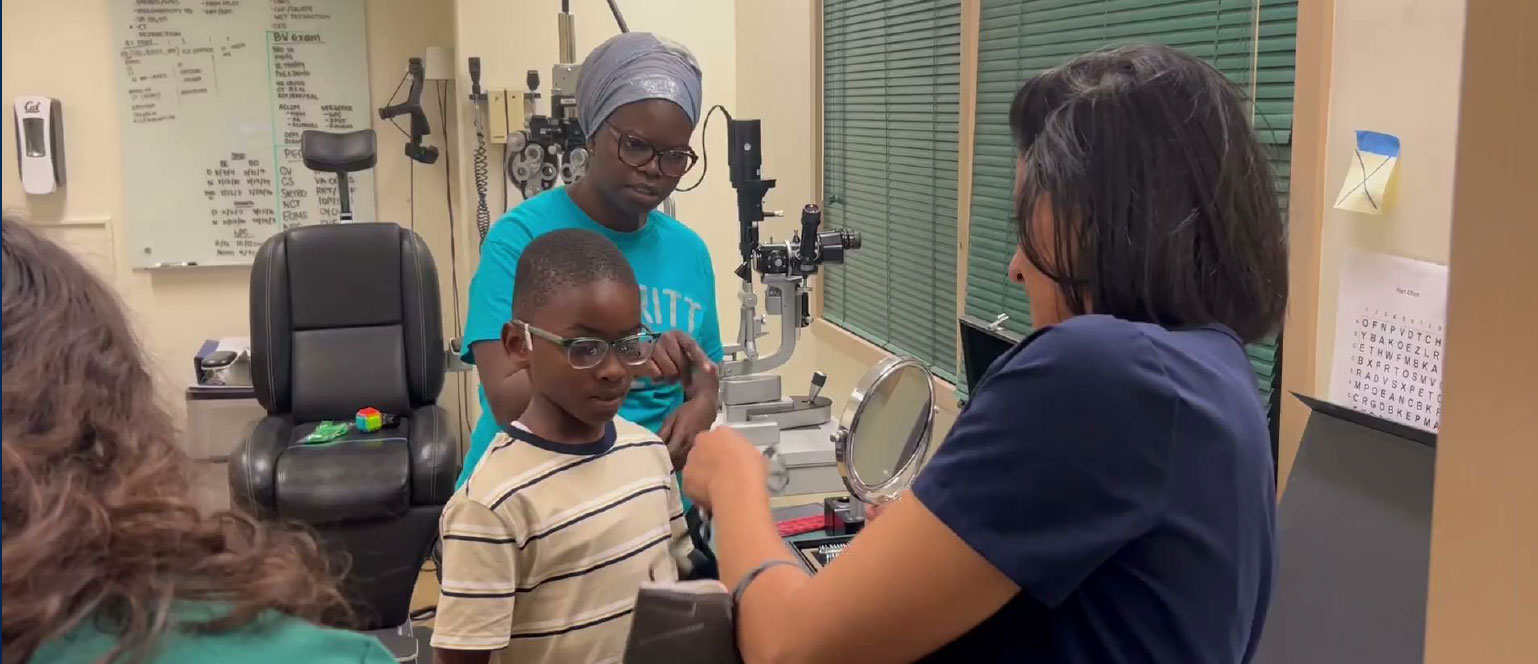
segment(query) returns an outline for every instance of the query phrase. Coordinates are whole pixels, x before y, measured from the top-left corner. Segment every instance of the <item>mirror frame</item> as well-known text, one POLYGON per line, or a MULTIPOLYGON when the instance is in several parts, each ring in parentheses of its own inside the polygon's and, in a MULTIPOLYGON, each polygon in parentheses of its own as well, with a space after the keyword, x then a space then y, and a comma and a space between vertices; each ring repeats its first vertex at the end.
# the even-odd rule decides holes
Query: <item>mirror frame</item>
POLYGON ((893 356, 882 360, 862 377, 855 387, 840 416, 838 430, 832 437, 838 472, 851 495, 862 502, 874 505, 890 502, 911 483, 913 477, 928 455, 937 410, 932 372, 919 360, 909 357, 893 356), (924 372, 928 401, 927 411, 921 415, 925 418, 914 452, 888 480, 878 485, 869 485, 860 480, 854 468, 852 444, 856 427, 869 405, 867 398, 875 388, 896 373, 914 366, 924 372))

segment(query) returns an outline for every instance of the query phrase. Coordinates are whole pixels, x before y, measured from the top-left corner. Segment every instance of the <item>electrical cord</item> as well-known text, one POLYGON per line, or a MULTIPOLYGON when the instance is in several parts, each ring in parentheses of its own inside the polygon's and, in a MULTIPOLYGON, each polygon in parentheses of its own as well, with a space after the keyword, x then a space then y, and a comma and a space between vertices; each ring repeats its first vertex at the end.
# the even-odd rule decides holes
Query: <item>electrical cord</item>
POLYGON ((714 106, 708 111, 702 126, 701 139, 703 155, 702 160, 702 169, 695 183, 687 187, 678 187, 677 192, 688 192, 697 189, 702 183, 708 173, 708 156, 709 152, 708 127, 711 117, 719 110, 729 122, 733 119, 730 113, 720 104, 714 106))
POLYGON ((394 104, 395 98, 409 77, 409 71, 403 75, 402 78, 398 83, 397 87, 393 90, 391 95, 384 106, 389 106, 394 104))
POLYGON ((608 4, 615 19, 620 32, 625 33, 629 32, 628 24, 620 10, 617 4, 617 0, 608 0, 608 4))
POLYGON ((489 183, 489 163, 487 151, 484 120, 479 112, 474 112, 476 144, 472 159, 473 179, 477 195, 476 226, 479 236, 479 242, 483 243, 489 231, 491 220, 487 199, 489 183))
MULTIPOLYGON (((386 107, 394 105, 396 97, 401 89, 409 78, 409 72, 402 75, 402 78, 388 99, 385 105, 386 107)), ((395 118, 388 118, 389 122, 404 136, 409 140, 411 135, 405 129, 400 126, 395 118)))
MULTIPOLYGON (((447 138, 447 105, 444 91, 445 81, 437 81, 438 102, 440 113, 440 127, 443 127, 443 159, 445 167, 445 198, 448 216, 451 265, 451 280, 455 338, 463 340, 460 292, 458 276, 457 243, 452 197, 451 156, 447 138)), ((459 430, 463 432, 470 420, 466 400, 466 389, 465 376, 459 374, 456 378, 456 388, 458 399, 459 430)))

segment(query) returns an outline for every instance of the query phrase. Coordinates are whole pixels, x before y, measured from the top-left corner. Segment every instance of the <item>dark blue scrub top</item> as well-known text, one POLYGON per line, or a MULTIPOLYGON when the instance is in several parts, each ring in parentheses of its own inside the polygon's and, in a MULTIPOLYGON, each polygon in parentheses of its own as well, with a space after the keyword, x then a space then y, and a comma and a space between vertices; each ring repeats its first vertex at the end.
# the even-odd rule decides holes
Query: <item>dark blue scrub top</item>
POLYGON ((918 499, 975 550, 1023 590, 994 615, 930 657, 932 661, 1229 664, 1250 661, 1260 634, 1273 580, 1274 472, 1265 414, 1241 339, 1222 325, 1176 331, 1104 316, 1078 316, 1032 335, 994 364, 913 490, 918 499))

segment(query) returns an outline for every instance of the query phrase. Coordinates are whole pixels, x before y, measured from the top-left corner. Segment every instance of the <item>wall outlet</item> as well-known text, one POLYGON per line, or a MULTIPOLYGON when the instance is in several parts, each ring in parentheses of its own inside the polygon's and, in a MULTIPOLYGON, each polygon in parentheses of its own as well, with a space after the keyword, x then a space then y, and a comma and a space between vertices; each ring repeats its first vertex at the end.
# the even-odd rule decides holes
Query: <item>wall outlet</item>
POLYGON ((448 373, 455 373, 468 372, 472 370, 472 366, 464 362, 458 353, 452 347, 445 350, 445 371, 448 373))

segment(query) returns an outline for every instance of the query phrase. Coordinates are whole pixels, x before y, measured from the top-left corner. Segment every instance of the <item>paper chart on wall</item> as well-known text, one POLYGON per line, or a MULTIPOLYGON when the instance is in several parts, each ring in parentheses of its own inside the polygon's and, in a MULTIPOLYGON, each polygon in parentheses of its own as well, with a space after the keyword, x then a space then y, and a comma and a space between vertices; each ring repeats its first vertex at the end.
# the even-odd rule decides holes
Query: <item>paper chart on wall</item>
POLYGON ((1443 265, 1377 253, 1350 251, 1345 257, 1340 276, 1329 400, 1346 407, 1434 433, 1440 424, 1447 290, 1447 268, 1443 265))

